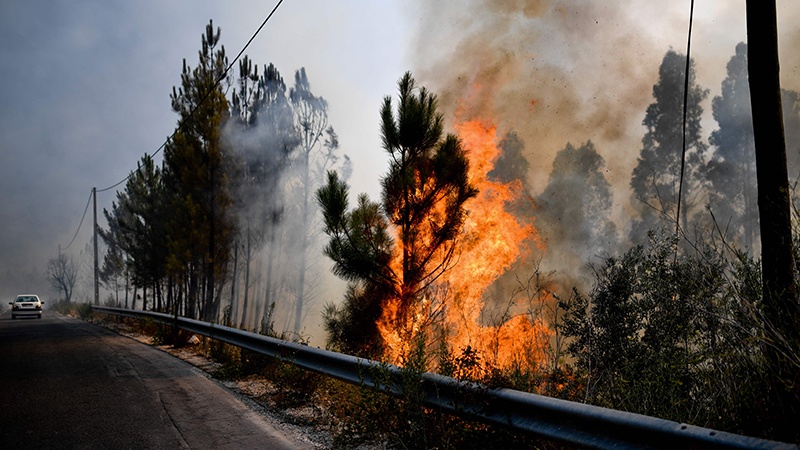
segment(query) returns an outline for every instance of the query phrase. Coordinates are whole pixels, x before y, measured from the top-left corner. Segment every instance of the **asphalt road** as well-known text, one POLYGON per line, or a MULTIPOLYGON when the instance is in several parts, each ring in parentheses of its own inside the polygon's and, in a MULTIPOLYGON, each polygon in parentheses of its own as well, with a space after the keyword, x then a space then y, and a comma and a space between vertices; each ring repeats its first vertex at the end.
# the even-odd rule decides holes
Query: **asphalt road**
POLYGON ((249 408, 230 392, 184 361, 103 328, 45 310, 43 319, 28 318, 12 320, 7 311, 0 316, 0 449, 235 449, 239 450, 255 448, 274 449, 309 448, 308 444, 284 436, 261 416, 249 408))

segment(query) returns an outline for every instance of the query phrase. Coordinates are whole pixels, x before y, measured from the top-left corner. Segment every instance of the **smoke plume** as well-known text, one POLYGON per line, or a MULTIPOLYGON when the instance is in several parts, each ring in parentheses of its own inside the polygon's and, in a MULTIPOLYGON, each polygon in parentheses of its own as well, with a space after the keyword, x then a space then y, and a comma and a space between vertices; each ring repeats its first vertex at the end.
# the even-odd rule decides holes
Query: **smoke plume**
MULTIPOLYGON (((593 0, 566 1, 554 0, 469 0, 461 2, 420 2, 415 47, 411 50, 414 72, 420 83, 439 95, 440 107, 449 123, 476 118, 492 121, 498 128, 498 136, 514 132, 525 145, 520 155, 530 163, 526 182, 532 197, 538 200, 547 187, 556 154, 570 143, 592 142, 604 165, 600 168, 611 188, 611 217, 620 236, 627 236, 631 212, 629 183, 641 149, 644 132, 642 121, 649 104, 653 102, 652 86, 658 81, 658 68, 664 54, 671 49, 685 53, 690 5, 667 4, 636 0, 622 3, 593 0)), ((745 39, 745 5, 720 2, 696 7, 692 50, 698 84, 716 96, 736 43, 745 39)), ((789 48, 798 40, 797 11, 785 1, 778 4, 785 88, 797 89, 798 57, 789 48)), ((543 236, 552 236, 547 245, 551 257, 563 254, 570 261, 589 259, 591 251, 557 238, 565 233, 540 230, 543 236)), ((717 126, 706 103, 703 121, 703 140, 717 126)), ((534 226, 546 226, 541 218, 534 226)), ((550 207, 560 204, 551 198, 550 207)))

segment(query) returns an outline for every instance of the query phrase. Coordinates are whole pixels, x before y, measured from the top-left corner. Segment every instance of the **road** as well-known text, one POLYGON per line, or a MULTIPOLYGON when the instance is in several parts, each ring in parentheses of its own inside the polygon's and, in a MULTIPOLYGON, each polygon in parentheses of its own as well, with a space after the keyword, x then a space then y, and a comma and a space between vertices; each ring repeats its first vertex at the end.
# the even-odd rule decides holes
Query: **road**
POLYGON ((158 350, 94 325, 45 310, 43 319, 11 319, 7 311, 0 316, 0 449, 108 448, 113 449, 286 449, 311 448, 308 444, 283 435, 263 417, 249 408, 226 389, 187 363, 158 350))

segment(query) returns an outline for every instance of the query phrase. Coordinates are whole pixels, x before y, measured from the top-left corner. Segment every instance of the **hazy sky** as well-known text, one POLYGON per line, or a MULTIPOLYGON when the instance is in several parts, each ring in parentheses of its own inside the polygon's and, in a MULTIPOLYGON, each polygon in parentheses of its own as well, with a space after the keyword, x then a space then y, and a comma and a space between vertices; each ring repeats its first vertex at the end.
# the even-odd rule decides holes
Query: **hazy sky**
MULTIPOLYGON (((641 123, 662 56, 671 47, 685 53, 689 0, 672 2, 583 0, 567 1, 479 0, 434 2, 395 0, 286 0, 246 52, 259 65, 274 63, 290 85, 295 70, 305 66, 314 93, 328 99, 330 122, 338 132, 342 149, 353 159, 352 190, 378 195, 378 177, 386 168, 386 157, 380 146, 378 112, 383 96, 396 93, 396 80, 408 69, 442 96, 445 108, 452 107, 467 74, 510 61, 499 82, 510 84, 538 73, 535 84, 524 84, 523 101, 542 100, 542 109, 512 109, 508 121, 498 104, 520 93, 511 89, 490 108, 501 128, 521 131, 532 162, 532 184, 542 187, 555 153, 571 140, 576 144, 592 138, 606 159, 611 179, 625 180, 631 173, 641 135, 641 123), (570 113, 569 127, 551 127, 547 121, 560 111, 543 109, 569 89, 570 104, 581 108, 570 113), (550 80, 541 77, 544 67, 559 75, 550 80), (541 143, 536 137, 520 128, 543 131, 541 143), (598 112, 618 111, 607 117, 598 112)), ((182 58, 195 67, 201 36, 209 19, 222 29, 222 43, 232 59, 275 5, 275 1, 119 0, 5 0, 0 3, 0 217, 0 297, 4 299, 23 291, 52 294, 43 272, 47 261, 79 233, 67 252, 78 257, 91 239, 91 208, 82 227, 78 226, 92 187, 105 188, 125 178, 144 154, 154 152, 174 129, 177 117, 170 109, 169 93, 180 81, 182 58)), ((698 82, 716 95, 736 43, 745 40, 743 0, 698 0, 693 56, 698 63, 698 82)), ((792 0, 778 1, 782 31, 784 86, 798 90, 797 13, 792 0)), ((114 201, 114 190, 98 194, 98 215, 114 201)), ((620 209, 628 199, 620 195, 620 209)))
MULTIPOLYGON (((275 5, 276 1, 74 1, 7 0, 0 3, 0 70, 3 74, 0 97, 0 295, 3 299, 20 292, 51 292, 43 273, 47 260, 69 244, 78 227, 92 187, 102 189, 123 180, 145 153, 153 153, 174 129, 178 117, 171 111, 169 95, 173 86, 179 84, 183 57, 195 67, 203 31, 210 18, 222 31, 221 41, 232 60, 275 5)), ((314 92, 328 99, 331 122, 340 136, 343 150, 354 157, 358 173, 376 174, 383 170, 377 119, 382 96, 394 92, 397 78, 408 68, 403 62, 409 30, 398 2, 286 0, 246 52, 259 66, 274 62, 290 86, 294 71, 305 66, 314 92)), ((91 240, 91 207, 77 237, 67 252, 77 256, 91 240)), ((377 177, 352 180, 357 191, 377 190, 377 177)), ((98 194, 98 215, 115 200, 115 190, 98 194)))

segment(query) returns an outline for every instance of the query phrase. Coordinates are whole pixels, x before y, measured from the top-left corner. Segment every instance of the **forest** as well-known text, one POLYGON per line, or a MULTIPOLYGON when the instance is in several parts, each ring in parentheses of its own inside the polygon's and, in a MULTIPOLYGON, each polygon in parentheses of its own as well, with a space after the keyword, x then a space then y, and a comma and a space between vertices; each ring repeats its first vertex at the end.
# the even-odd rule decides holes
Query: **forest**
MULTIPOLYGON (((400 76, 396 97, 388 94, 376 117, 389 169, 380 176, 381 196, 376 200, 362 194, 352 199, 348 184, 352 166, 327 115, 328 101, 311 91, 310 75, 301 67, 288 84, 275 66, 241 58, 234 74, 225 76, 228 60, 217 29, 208 23, 194 67, 184 59, 180 81, 169 97, 178 122, 159 165, 146 153, 117 194, 100 234, 104 247, 101 274, 109 305, 166 312, 305 342, 310 314, 322 317, 329 349, 497 386, 508 387, 755 436, 797 441, 800 415, 800 341, 769 320, 762 301, 755 153, 745 43, 733 48, 719 96, 709 99, 709 89, 696 84, 693 68, 686 74, 686 55, 666 50, 652 89, 652 102, 642 114, 643 135, 639 149, 613 149, 638 154, 626 191, 615 189, 606 177, 606 162, 593 142, 566 143, 556 155, 544 191, 534 192, 527 174, 535 145, 483 117, 453 122, 439 111, 437 94, 417 84, 411 72, 400 76), (331 298, 326 287, 333 274, 348 283, 343 298, 331 298), (631 202, 625 224, 611 216, 612 204, 631 202), (701 126, 708 102, 716 128, 705 134, 701 126), (688 85, 685 154, 682 159, 684 86, 688 85), (768 358, 779 353, 780 365, 768 358), (631 199, 614 198, 627 191, 631 199)), ((789 180, 793 193, 800 175, 800 93, 782 91, 789 180)), ((798 326, 800 311, 796 302, 788 320, 798 326)), ((800 235, 795 228, 793 247, 796 260, 800 235)), ((69 286, 56 286, 69 299, 69 286)))

